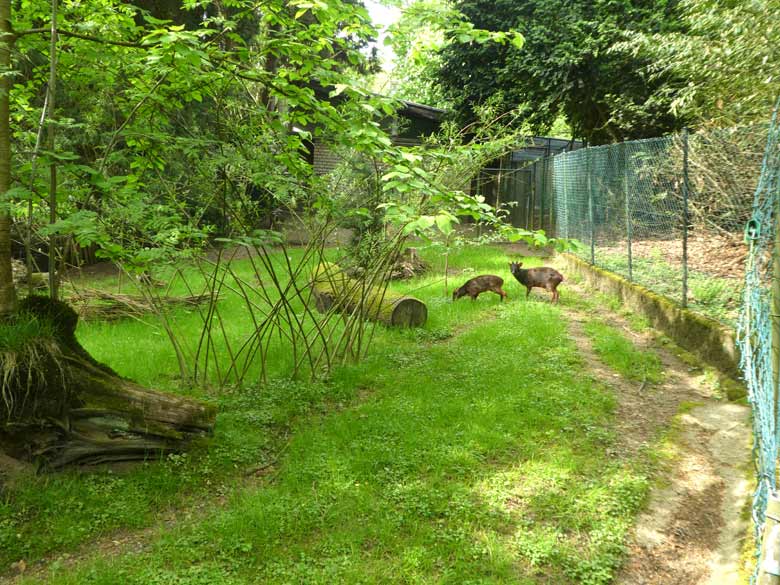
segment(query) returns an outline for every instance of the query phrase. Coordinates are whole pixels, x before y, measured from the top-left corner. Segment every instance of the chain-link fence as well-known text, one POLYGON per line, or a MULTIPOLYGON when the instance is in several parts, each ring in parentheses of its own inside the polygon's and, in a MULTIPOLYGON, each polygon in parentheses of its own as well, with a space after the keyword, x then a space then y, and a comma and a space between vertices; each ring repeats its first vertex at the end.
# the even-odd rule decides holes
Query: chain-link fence
MULTIPOLYGON (((530 187, 504 192, 502 202, 512 202, 512 223, 520 228, 545 229, 552 236, 578 239, 585 246, 577 253, 585 259, 729 325, 735 325, 741 297, 747 248, 742 234, 750 215, 767 135, 767 126, 688 133, 582 149, 541 159, 523 168, 530 187)), ((517 176, 521 169, 511 169, 517 176)))
POLYGON ((778 420, 778 394, 780 370, 780 285, 777 280, 780 273, 780 244, 777 228, 780 206, 780 129, 777 118, 779 102, 769 128, 762 168, 745 231, 745 240, 748 246, 744 295, 737 328, 742 370, 748 390, 748 398, 751 403, 754 441, 753 450, 757 480, 752 509, 757 545, 757 557, 762 546, 762 533, 769 535, 765 550, 773 549, 753 576, 751 583, 773 581, 765 575, 777 575, 776 560, 777 532, 780 521, 776 516, 780 496, 777 492, 778 450, 780 443, 778 420), (775 507, 775 514, 767 514, 770 502, 775 507), (764 525, 769 522, 770 530, 764 532, 764 525), (765 577, 758 576, 761 568, 765 577))
POLYGON ((536 136, 529 137, 524 147, 494 162, 491 166, 483 168, 473 180, 470 188, 473 194, 483 196, 488 203, 497 207, 503 205, 508 214, 508 221, 513 225, 526 227, 530 229, 542 229, 550 233, 555 217, 552 201, 546 195, 552 180, 553 156, 565 151, 574 151, 583 147, 580 141, 536 136), (538 160, 538 164, 528 164, 538 160))

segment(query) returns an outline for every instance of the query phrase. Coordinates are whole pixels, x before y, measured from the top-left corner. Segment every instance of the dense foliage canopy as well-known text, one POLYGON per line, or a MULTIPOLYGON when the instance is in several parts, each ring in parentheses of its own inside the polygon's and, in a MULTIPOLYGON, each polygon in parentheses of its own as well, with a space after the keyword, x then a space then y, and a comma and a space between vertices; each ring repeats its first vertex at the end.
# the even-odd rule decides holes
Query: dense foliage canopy
POLYGON ((780 89, 780 79, 771 71, 777 62, 779 3, 773 0, 715 2, 711 0, 596 1, 552 1, 418 0, 408 3, 390 41, 398 57, 391 87, 400 96, 452 109, 460 122, 473 120, 475 108, 488 103, 503 112, 519 108, 522 114, 517 120, 530 132, 549 133, 557 120, 567 119, 575 136, 593 144, 660 135, 684 127, 744 125, 767 120, 780 89), (524 38, 524 44, 483 44, 456 34, 441 25, 449 19, 494 32, 517 30, 524 38))
POLYGON ((632 31, 625 41, 614 46, 614 51, 642 59, 648 64, 643 71, 651 81, 654 92, 650 99, 662 103, 670 103, 671 112, 679 118, 691 120, 696 124, 724 127, 766 122, 780 93, 780 77, 776 73, 780 55, 780 2, 773 0, 728 1, 698 0, 681 0, 679 10, 683 24, 679 29, 653 33, 632 31), (670 78, 679 82, 669 83, 670 78))
POLYGON ((684 121, 670 112, 670 99, 659 99, 656 88, 673 80, 673 72, 651 78, 643 71, 649 62, 644 56, 609 51, 629 31, 661 33, 679 28, 673 2, 584 1, 534 0, 523 2, 507 0, 460 0, 454 4, 475 26, 492 30, 518 29, 527 40, 523 47, 454 42, 444 48, 438 78, 461 120, 472 118, 475 105, 490 101, 504 111, 522 106, 527 121, 539 132, 546 130, 562 112, 566 115, 576 136, 596 145, 622 139, 658 135, 681 126, 684 121))
MULTIPOLYGON (((499 128, 478 145, 461 150, 453 141, 418 154, 392 144, 389 128, 399 102, 362 90, 361 77, 375 64, 367 45, 375 33, 362 2, 355 0, 329 2, 285 1, 178 2, 142 0, 136 5, 114 0, 63 4, 41 0, 26 0, 10 14, 10 113, 13 175, 6 176, 4 203, 14 229, 0 216, 0 245, 11 233, 19 248, 45 247, 49 237, 61 259, 63 245, 74 243, 137 273, 213 244, 216 239, 255 244, 271 242, 278 236, 269 230, 276 210, 317 222, 349 221, 349 217, 369 217, 368 223, 395 220, 412 230, 449 226, 462 214, 484 216, 488 207, 461 192, 468 175, 450 183, 456 166, 467 174, 485 157, 510 143, 499 128), (310 160, 314 143, 322 144, 352 160, 350 179, 335 185, 333 177, 316 174, 310 160), (364 171, 374 175, 368 193, 360 176, 364 171)), ((470 23, 458 22, 458 35, 483 43, 516 41, 512 34, 476 30, 470 23)), ((6 271, 9 253, 3 244, 0 256, 6 271)), ((6 291, 0 313, 12 306, 6 291)))
MULTIPOLYGON (((387 142, 379 123, 379 114, 388 115, 394 107, 388 102, 379 103, 350 87, 356 68, 370 65, 361 49, 373 33, 365 9, 357 3, 257 2, 203 3, 142 2, 141 6, 109 0, 64 4, 27 0, 11 13, 10 2, 5 3, 12 29, 9 103, 13 176, 4 176, 4 209, 15 221, 14 238, 27 244, 53 233, 69 234, 82 246, 96 246, 104 256, 138 270, 181 249, 202 245, 211 233, 252 232, 266 211, 269 197, 284 206, 304 198, 311 200, 322 194, 303 154, 315 133, 374 154, 387 142), (337 87, 346 98, 336 104, 313 88, 337 87), (48 166, 59 174, 40 172, 48 166)), ((3 220, 2 257, 8 266, 8 223, 3 220)), ((0 312, 9 311, 6 291, 0 312)))

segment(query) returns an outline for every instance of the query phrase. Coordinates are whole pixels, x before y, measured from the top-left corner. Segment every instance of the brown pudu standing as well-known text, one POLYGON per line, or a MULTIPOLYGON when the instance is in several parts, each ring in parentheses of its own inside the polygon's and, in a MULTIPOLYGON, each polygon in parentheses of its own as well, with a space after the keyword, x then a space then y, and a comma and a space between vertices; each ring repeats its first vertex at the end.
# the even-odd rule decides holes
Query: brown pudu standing
POLYGON ((535 287, 542 288, 552 293, 552 297, 551 302, 558 302, 560 297, 556 287, 564 280, 564 276, 554 269, 547 267, 542 267, 526 269, 522 269, 522 263, 513 261, 510 265, 510 271, 517 280, 527 288, 526 299, 530 295, 531 289, 535 287))
POLYGON ((469 280, 459 288, 453 291, 453 301, 464 296, 470 296, 473 301, 483 292, 491 291, 501 296, 502 303, 507 295, 502 289, 503 279, 494 275, 481 275, 469 280))

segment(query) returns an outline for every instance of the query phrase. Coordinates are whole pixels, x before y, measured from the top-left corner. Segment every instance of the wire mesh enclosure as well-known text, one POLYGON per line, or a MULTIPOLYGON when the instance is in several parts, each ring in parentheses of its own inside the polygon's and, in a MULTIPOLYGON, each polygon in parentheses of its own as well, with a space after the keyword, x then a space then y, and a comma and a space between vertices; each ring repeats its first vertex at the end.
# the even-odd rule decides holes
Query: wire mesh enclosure
POLYGON ((753 510, 758 556, 770 495, 776 498, 780 434, 778 396, 780 369, 780 249, 776 224, 780 219, 780 129, 775 115, 770 125, 702 131, 583 149, 544 158, 511 170, 531 177, 523 188, 503 192, 501 201, 527 212, 511 214, 514 226, 530 229, 545 229, 550 236, 577 239, 583 244, 576 253, 591 263, 611 271, 737 329, 741 363, 753 412, 754 447, 757 481, 753 510))
POLYGON ((491 178, 504 185, 499 202, 510 205, 510 217, 514 226, 542 230, 555 237, 574 238, 584 244, 577 254, 593 264, 612 271, 728 325, 735 326, 739 308, 747 249, 742 234, 750 215, 767 135, 767 125, 755 127, 688 133, 577 150, 543 158, 523 166, 501 168, 491 178), (524 179, 505 179, 507 172, 524 179))
MULTIPOLYGON (((757 480, 752 509, 758 554, 762 544, 762 531, 767 518, 767 505, 771 494, 777 499, 778 445, 780 441, 778 422, 778 378, 780 367, 780 285, 777 280, 780 273, 780 246, 777 229, 780 207, 780 128, 777 124, 777 109, 769 129, 759 182, 751 206, 732 215, 716 215, 718 224, 736 224, 749 215, 745 230, 745 240, 748 247, 744 296, 737 329, 742 369, 748 391, 748 398, 751 403, 754 441, 753 450, 757 480)), ((742 178, 734 177, 734 188, 745 188, 742 178)), ((757 571, 751 582, 756 583, 757 571)))

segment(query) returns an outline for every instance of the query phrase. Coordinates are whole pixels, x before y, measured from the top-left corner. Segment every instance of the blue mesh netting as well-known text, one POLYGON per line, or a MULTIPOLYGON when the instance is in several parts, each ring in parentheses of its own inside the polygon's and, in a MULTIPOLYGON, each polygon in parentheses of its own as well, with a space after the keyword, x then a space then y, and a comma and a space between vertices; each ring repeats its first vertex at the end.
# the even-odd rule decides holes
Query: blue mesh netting
POLYGON ((760 179, 755 192, 752 217, 746 229, 746 239, 750 246, 747 261, 743 301, 738 324, 738 345, 741 351, 741 365, 748 390, 748 399, 753 409, 754 455, 758 479, 752 509, 758 552, 765 516, 768 496, 776 487, 778 433, 775 382, 772 360, 772 296, 773 258, 779 197, 780 153, 778 141, 780 130, 777 125, 777 107, 770 126, 760 179))

